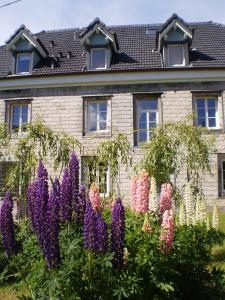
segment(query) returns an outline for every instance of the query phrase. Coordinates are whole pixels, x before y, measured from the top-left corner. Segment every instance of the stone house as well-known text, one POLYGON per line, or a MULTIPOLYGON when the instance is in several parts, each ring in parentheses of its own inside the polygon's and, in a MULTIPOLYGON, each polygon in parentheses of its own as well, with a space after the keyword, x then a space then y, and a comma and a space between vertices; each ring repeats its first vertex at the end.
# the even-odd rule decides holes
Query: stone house
MULTIPOLYGON (((91 155, 101 141, 109 139, 118 131, 126 134, 133 149, 133 161, 138 161, 142 155, 141 144, 150 139, 151 129, 171 121, 185 120, 188 115, 195 113, 196 117, 194 124, 208 128, 216 138, 217 153, 213 155, 212 161, 213 173, 205 176, 204 192, 210 206, 215 198, 219 206, 225 205, 225 180, 225 131, 224 105, 225 87, 225 25, 209 22, 187 23, 176 15, 172 15, 164 24, 116 26, 107 26, 97 18, 85 28, 48 31, 32 34, 23 24, 0 48, 0 122, 7 122, 10 131, 16 131, 18 135, 23 135, 24 124, 40 117, 55 131, 65 131, 77 138, 87 150, 81 158, 82 173, 81 180, 83 180, 88 167, 84 158, 91 155)), ((127 171, 121 166, 120 178, 121 190, 127 201, 129 196, 130 176, 132 170, 127 171)), ((8 162, 0 162, 0 185, 3 181, 8 162)), ((106 175, 105 193, 110 192, 110 169, 106 175)))

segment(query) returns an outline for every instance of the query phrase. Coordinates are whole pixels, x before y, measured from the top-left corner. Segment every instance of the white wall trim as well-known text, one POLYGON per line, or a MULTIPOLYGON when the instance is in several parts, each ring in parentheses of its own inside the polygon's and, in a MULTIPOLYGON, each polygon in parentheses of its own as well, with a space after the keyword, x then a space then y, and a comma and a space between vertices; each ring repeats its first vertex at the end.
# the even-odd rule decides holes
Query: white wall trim
POLYGON ((14 75, 10 78, 0 79, 0 90, 26 89, 41 88, 59 87, 82 86, 108 85, 119 84, 130 84, 153 83, 164 83, 190 82, 213 81, 225 81, 225 70, 189 70, 165 71, 160 71, 127 72, 109 73, 99 73, 96 71, 91 74, 78 74, 59 76, 53 76, 33 77, 28 75, 26 79, 20 75, 14 75))

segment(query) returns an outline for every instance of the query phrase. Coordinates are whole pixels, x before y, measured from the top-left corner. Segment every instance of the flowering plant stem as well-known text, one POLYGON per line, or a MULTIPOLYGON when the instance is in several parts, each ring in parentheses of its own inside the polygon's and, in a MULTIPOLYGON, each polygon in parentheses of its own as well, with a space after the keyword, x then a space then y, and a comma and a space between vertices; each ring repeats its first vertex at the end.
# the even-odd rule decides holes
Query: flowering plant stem
POLYGON ((91 295, 91 287, 92 271, 92 254, 89 250, 88 253, 88 295, 91 295))

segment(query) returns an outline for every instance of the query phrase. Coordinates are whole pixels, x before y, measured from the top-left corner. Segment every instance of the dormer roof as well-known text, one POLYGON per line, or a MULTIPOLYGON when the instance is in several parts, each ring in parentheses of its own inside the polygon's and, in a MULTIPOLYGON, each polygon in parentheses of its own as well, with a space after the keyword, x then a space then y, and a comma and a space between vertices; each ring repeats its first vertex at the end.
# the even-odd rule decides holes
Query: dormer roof
POLYGON ((193 36, 192 30, 190 28, 185 21, 176 14, 174 14, 162 25, 161 26, 158 31, 158 49, 160 50, 162 46, 162 41, 164 40, 168 33, 170 31, 177 28, 183 32, 186 39, 192 40, 193 36))
POLYGON ((39 41, 30 31, 25 25, 21 25, 10 37, 6 42, 6 47, 7 49, 12 51, 15 50, 15 44, 21 39, 26 39, 39 53, 44 59, 47 55, 46 51, 43 46, 39 41))
POLYGON ((107 27, 99 18, 95 18, 79 35, 82 45, 86 48, 89 43, 89 39, 92 35, 96 33, 100 33, 104 35, 109 41, 115 53, 117 53, 119 49, 119 46, 116 33, 113 31, 107 28, 107 27))

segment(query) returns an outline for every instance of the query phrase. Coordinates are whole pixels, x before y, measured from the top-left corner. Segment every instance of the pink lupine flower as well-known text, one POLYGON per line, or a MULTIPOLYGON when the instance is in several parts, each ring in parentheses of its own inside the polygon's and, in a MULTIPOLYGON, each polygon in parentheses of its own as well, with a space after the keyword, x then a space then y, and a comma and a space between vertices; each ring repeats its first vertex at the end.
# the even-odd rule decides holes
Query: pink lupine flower
POLYGON ((94 183, 92 183, 90 187, 89 194, 89 199, 91 203, 93 208, 96 210, 96 209, 100 209, 100 195, 98 186, 94 183))
POLYGON ((136 207, 135 211, 138 212, 143 213, 147 213, 149 208, 149 203, 148 199, 149 193, 149 175, 147 171, 146 170, 142 170, 139 174, 139 176, 137 182, 136 201, 136 207))
POLYGON ((172 208, 172 186, 168 183, 164 184, 163 184, 161 188, 160 206, 160 210, 161 216, 163 215, 166 210, 171 210, 172 208))
POLYGON ((130 194, 130 203, 131 209, 132 211, 136 211, 136 204, 137 188, 137 178, 136 176, 132 176, 131 179, 130 194))
POLYGON ((166 254, 167 253, 171 250, 173 241, 174 233, 174 221, 173 214, 172 210, 166 210, 163 215, 161 227, 161 234, 159 238, 161 242, 161 246, 160 248, 162 252, 166 254))

